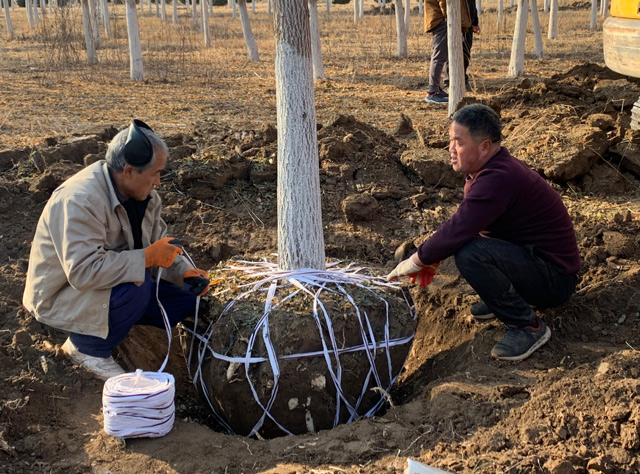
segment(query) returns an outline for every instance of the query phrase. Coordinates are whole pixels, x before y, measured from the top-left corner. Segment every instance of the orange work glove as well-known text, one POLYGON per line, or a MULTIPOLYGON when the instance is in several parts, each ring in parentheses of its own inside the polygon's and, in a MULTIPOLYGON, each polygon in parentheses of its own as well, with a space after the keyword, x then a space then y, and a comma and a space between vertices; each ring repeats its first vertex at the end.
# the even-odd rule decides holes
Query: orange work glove
POLYGON ((437 267, 440 265, 440 262, 425 266, 416 264, 411 258, 401 261, 392 272, 386 276, 387 281, 392 281, 396 280, 401 276, 409 276, 411 280, 411 283, 415 283, 416 279, 421 287, 425 287, 431 283, 436 272, 437 267))
POLYGON ((209 275, 204 270, 196 269, 191 269, 186 272, 185 273, 183 278, 185 283, 189 285, 189 292, 196 296, 202 296, 208 292, 210 288, 210 282, 209 275))
POLYGON ((170 267, 178 255, 183 253, 183 250, 178 239, 164 238, 153 243, 149 246, 145 248, 145 267, 158 266, 165 268, 170 267))

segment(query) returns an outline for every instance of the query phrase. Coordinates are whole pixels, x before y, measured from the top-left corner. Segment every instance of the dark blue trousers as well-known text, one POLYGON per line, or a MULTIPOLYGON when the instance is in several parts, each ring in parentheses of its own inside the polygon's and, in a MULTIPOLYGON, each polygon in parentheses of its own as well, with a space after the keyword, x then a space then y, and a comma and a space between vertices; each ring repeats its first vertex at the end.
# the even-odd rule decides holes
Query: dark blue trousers
MULTIPOLYGON (((154 326, 160 328, 165 327, 161 311, 156 298, 156 283, 151 277, 147 271, 145 281, 140 287, 131 282, 118 285, 111 290, 109 313, 109 332, 106 339, 94 336, 71 333, 69 337, 78 350, 82 353, 97 357, 109 357, 113 349, 122 342, 133 326, 137 324, 154 326)), ((172 327, 187 317, 195 313, 196 297, 178 286, 164 280, 160 280, 158 296, 172 327)))
POLYGON ((578 281, 577 275, 568 275, 560 273, 555 265, 540 257, 532 246, 524 246, 493 238, 477 237, 466 244, 455 256, 455 262, 461 274, 500 321, 511 326, 522 327, 535 323, 536 313, 530 308, 543 309, 558 306, 567 301, 574 292, 578 281))

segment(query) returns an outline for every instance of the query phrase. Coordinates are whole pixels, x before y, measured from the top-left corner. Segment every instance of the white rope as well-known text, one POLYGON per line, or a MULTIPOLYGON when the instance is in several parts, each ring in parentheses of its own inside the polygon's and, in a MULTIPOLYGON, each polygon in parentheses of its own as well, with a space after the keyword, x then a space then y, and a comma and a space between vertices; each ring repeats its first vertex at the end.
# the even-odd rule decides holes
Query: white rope
MULTIPOLYGON (((206 330, 201 334, 197 333, 198 324, 197 315, 194 324, 194 330, 181 326, 191 337, 191 341, 188 362, 189 373, 194 384, 200 388, 214 416, 230 433, 235 434, 223 417, 216 412, 202 374, 202 365, 207 356, 244 366, 246 378, 255 401, 262 413, 248 435, 257 434, 268 416, 284 434, 293 434, 269 412, 277 396, 280 375, 279 360, 323 356, 335 389, 336 399, 334 427, 339 423, 341 406, 347 410, 349 417, 347 422, 374 415, 386 402, 383 395, 366 413, 360 414, 360 405, 366 394, 372 377, 378 387, 387 393, 400 374, 402 367, 397 368, 397 374, 392 374, 391 347, 410 343, 415 335, 391 339, 389 328, 389 303, 372 289, 379 288, 399 289, 399 284, 386 282, 384 278, 359 273, 365 268, 358 268, 351 264, 343 268, 337 268, 338 261, 328 264, 326 270, 309 269, 283 270, 266 260, 262 262, 237 261, 241 265, 233 265, 223 270, 241 272, 256 281, 238 286, 247 290, 229 303, 216 319, 210 322, 206 330), (317 325, 322 349, 314 352, 294 354, 277 354, 269 332, 269 316, 272 310, 301 292, 307 293, 313 300, 313 316, 317 325), (257 291, 265 293, 265 303, 263 315, 255 325, 244 356, 227 356, 214 350, 209 342, 215 330, 215 324, 233 307, 235 302, 257 291), (363 343, 342 349, 336 341, 331 319, 319 297, 324 290, 345 296, 355 311, 363 343), (342 373, 341 354, 363 351, 370 366, 369 371, 365 377, 360 395, 355 403, 350 403, 342 390, 342 373), (366 311, 361 311, 344 286, 353 285, 370 292, 384 303, 386 314, 383 339, 376 340, 366 311), (249 374, 251 364, 269 362, 273 376, 270 396, 266 403, 261 402, 249 374), (378 349, 385 349, 388 371, 388 386, 384 388, 374 360, 378 349), (266 357, 258 357, 251 354, 256 342, 261 337, 267 352, 266 357), (294 287, 293 292, 278 302, 274 297, 278 289, 283 287, 294 287), (197 358, 195 372, 190 372, 195 348, 197 358), (329 335, 327 341, 324 331, 329 335), (197 341, 197 350, 193 341, 197 341)), ((414 309, 404 296, 410 313, 415 320, 414 309)), ((224 290, 212 296, 217 296, 229 290, 224 290)))

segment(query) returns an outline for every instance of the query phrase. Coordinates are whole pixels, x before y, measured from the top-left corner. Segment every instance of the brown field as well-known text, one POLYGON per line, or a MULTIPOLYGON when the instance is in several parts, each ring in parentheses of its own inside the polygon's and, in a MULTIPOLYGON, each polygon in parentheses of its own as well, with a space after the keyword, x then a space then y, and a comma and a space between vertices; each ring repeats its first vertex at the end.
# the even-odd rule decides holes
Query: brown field
MULTIPOLYGON (((53 188, 84 165, 85 154, 102 155, 110 127, 120 128, 137 116, 170 142, 172 160, 161 191, 171 232, 181 238, 201 268, 212 269, 232 257, 265 256, 277 249, 274 169, 268 159, 277 149, 266 124, 276 125, 273 27, 264 1, 249 13, 261 60, 249 62, 239 17, 232 21, 229 7, 215 7, 210 23, 213 46, 205 49, 201 32, 191 27, 190 13, 181 6, 178 25, 171 25, 171 5, 167 5, 168 23, 146 12, 140 19, 146 81, 130 82, 123 6, 111 7, 112 38, 103 37, 96 66, 86 65, 79 7, 48 14, 35 30, 29 30, 24 8, 11 12, 16 38, 8 42, 4 20, 0 22, 0 365, 0 473, 238 473, 375 474, 404 472, 407 457, 456 473, 632 474, 640 472, 640 133, 628 131, 631 104, 640 97, 640 80, 614 74, 604 67, 600 15, 597 30, 589 30, 590 3, 561 3, 558 40, 546 39, 547 15, 540 11, 545 57, 536 59, 530 30, 523 78, 507 78, 515 9, 507 8, 505 25, 496 26, 496 2, 484 3, 469 70, 473 89, 465 100, 488 102, 502 111, 506 147, 549 180, 562 195, 574 219, 583 262, 578 291, 566 305, 541 314, 553 333, 552 340, 528 360, 515 364, 492 360, 488 352, 503 332, 499 323, 474 324, 467 311, 477 297, 458 275, 454 264, 446 260, 428 291, 411 288, 418 315, 416 335, 403 375, 390 394, 393 405, 377 416, 315 433, 264 440, 230 435, 214 430, 187 377, 177 349, 168 368, 178 379, 175 428, 164 438, 122 441, 109 436, 102 429, 101 382, 68 362, 59 349, 66 336, 35 321, 20 305, 31 240, 39 214, 53 188), (246 165, 246 176, 221 176, 230 163, 246 165), (81 136, 86 149, 70 145, 81 136)), ((418 244, 454 212, 462 192, 443 169, 425 158, 442 152, 449 140, 447 111, 424 103, 431 43, 417 11, 412 12, 407 59, 396 58, 395 16, 373 13, 377 3, 369 0, 360 23, 353 24, 352 5, 319 6, 325 78, 316 82, 316 108, 319 125, 323 217, 327 258, 364 263, 378 276, 393 268, 394 250, 411 239, 418 244), (340 205, 347 196, 363 192, 376 196, 380 210, 367 222, 346 221, 340 205), (411 133, 401 134, 398 125, 403 114, 411 121, 411 133)), ((142 354, 130 345, 118 360, 130 369, 146 356, 151 367, 164 354, 142 354)), ((142 334, 156 341, 163 336, 151 331, 142 334)))

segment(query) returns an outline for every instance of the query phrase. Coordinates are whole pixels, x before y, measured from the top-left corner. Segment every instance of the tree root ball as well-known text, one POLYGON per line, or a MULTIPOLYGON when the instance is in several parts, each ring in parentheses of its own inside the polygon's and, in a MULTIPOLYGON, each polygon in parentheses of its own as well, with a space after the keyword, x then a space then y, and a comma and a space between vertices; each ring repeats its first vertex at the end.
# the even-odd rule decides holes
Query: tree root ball
POLYGON ((266 438, 324 430, 373 414, 386 404, 387 391, 401 371, 410 349, 416 321, 405 297, 398 289, 373 285, 334 283, 323 283, 322 291, 315 285, 304 285, 308 291, 301 290, 286 279, 275 280, 258 289, 237 288, 227 277, 224 284, 228 287, 209 315, 201 318, 198 325, 199 347, 191 362, 192 374, 200 367, 199 388, 214 412, 232 433, 266 438), (226 304, 222 312, 220 304, 226 304))

